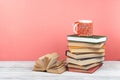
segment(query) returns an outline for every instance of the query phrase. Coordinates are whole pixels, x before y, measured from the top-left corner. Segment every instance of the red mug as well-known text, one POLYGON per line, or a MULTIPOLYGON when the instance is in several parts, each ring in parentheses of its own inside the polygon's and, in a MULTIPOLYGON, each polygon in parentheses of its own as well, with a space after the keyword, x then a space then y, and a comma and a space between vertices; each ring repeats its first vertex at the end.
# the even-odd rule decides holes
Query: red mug
POLYGON ((93 32, 93 21, 91 20, 80 20, 76 22, 75 22, 73 26, 73 32, 79 36, 92 36, 93 32))

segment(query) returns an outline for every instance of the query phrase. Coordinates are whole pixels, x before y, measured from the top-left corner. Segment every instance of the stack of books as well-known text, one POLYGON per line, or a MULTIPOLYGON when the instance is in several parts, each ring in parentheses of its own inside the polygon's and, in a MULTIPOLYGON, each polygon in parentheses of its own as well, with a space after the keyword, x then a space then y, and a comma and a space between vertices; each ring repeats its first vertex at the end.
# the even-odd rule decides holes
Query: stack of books
POLYGON ((103 63, 105 54, 105 43, 107 39, 107 37, 105 36, 100 36, 96 35, 90 36, 81 36, 73 35, 69 35, 67 36, 68 44, 68 50, 66 52, 67 60, 66 58, 67 66, 69 71, 81 72, 88 73, 92 73, 96 71, 103 63))

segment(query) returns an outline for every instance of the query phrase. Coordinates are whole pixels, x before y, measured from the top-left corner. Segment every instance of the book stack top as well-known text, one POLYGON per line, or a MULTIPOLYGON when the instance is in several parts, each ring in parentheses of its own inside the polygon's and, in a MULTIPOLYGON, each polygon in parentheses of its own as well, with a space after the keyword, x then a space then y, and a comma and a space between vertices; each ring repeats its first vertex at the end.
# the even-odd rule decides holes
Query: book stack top
POLYGON ((84 36, 72 35, 68 35, 67 38, 68 41, 78 42, 82 42, 93 43, 99 43, 104 42, 108 39, 107 38, 106 36, 92 35, 94 36, 84 36))

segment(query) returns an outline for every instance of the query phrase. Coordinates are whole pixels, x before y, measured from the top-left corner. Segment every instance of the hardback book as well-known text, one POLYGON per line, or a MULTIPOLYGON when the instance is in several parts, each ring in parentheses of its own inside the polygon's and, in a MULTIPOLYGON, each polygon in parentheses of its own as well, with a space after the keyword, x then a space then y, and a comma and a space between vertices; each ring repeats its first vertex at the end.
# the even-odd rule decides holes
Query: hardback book
POLYGON ((103 63, 101 62, 97 62, 99 63, 95 63, 87 65, 82 66, 74 64, 69 63, 68 65, 67 63, 67 67, 70 68, 74 68, 78 69, 87 70, 91 68, 95 67, 103 63))
POLYGON ((84 65, 88 65, 94 63, 100 62, 104 61, 104 57, 95 58, 85 59, 79 59, 79 60, 67 57, 66 62, 69 63, 78 65, 83 66, 84 65))
POLYGON ((71 52, 67 50, 66 52, 66 56, 76 59, 82 59, 91 58, 104 57, 105 55, 105 53, 98 53, 100 54, 96 53, 87 53, 81 54, 71 53, 71 52))
POLYGON ((97 49, 85 48, 81 48, 77 49, 69 48, 70 52, 75 53, 104 53, 105 51, 105 49, 103 48, 97 49))
POLYGON ((59 56, 57 53, 51 53, 53 54, 48 54, 39 58, 35 63, 33 70, 34 71, 39 71, 46 72, 55 73, 59 74, 64 72, 65 70, 66 72, 66 68, 65 65, 63 61, 59 61, 57 60, 59 56))
POLYGON ((106 36, 92 35, 94 36, 84 36, 72 35, 68 35, 67 38, 68 41, 81 42, 93 43, 97 43, 106 42, 107 38, 106 36))
POLYGON ((93 43, 95 44, 91 43, 79 42, 74 42, 68 41, 68 47, 71 48, 75 49, 84 48, 103 48, 105 44, 104 42, 100 43, 95 43, 97 44, 93 43))
POLYGON ((74 68, 68 68, 68 71, 75 72, 87 73, 91 73, 90 74, 95 72, 97 70, 103 65, 101 64, 97 66, 89 69, 87 70, 78 69, 74 68))

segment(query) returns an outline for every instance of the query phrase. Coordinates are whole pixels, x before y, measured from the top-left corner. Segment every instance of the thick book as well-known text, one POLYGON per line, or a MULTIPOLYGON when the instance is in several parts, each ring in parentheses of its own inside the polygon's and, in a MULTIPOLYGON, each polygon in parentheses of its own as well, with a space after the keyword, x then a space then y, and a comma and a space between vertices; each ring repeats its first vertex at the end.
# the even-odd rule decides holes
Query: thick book
POLYGON ((90 74, 95 72, 97 70, 103 65, 101 64, 97 66, 89 69, 90 70, 85 70, 72 68, 68 68, 68 71, 75 72, 86 73, 90 73, 90 74))
POLYGON ((71 51, 66 51, 66 56, 76 59, 83 59, 90 58, 103 57, 105 56, 105 53, 98 53, 100 54, 96 53, 88 53, 84 54, 86 53, 82 54, 77 54, 69 52, 71 51))
POLYGON ((105 51, 105 49, 103 48, 96 49, 86 48, 81 48, 77 49, 69 48, 70 52, 75 53, 104 53, 105 51))
POLYGON ((91 43, 79 42, 74 42, 68 41, 68 47, 71 48, 79 49, 80 48, 103 48, 105 44, 104 42, 100 43, 93 44, 91 43))
POLYGON ((59 56, 57 53, 51 53, 53 54, 48 54, 39 58, 35 63, 33 70, 34 71, 38 71, 47 72, 59 74, 65 72, 66 70, 65 63, 63 61, 59 61, 57 60, 59 56))
POLYGON ((97 43, 106 42, 107 38, 106 36, 92 35, 94 36, 84 36, 72 35, 68 35, 67 38, 68 41, 83 42, 92 43, 97 43))
POLYGON ((74 68, 78 69, 87 70, 91 68, 95 67, 103 63, 101 62, 97 63, 95 63, 87 65, 82 66, 74 64, 69 63, 68 65, 67 63, 67 67, 70 68, 74 68))
POLYGON ((85 59, 81 59, 79 60, 67 57, 67 58, 66 62, 69 63, 78 65, 83 66, 84 65, 88 65, 94 63, 100 62, 104 61, 104 57, 96 58, 85 59))

